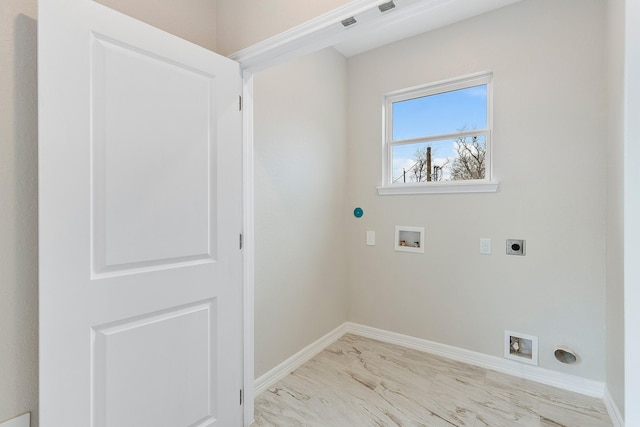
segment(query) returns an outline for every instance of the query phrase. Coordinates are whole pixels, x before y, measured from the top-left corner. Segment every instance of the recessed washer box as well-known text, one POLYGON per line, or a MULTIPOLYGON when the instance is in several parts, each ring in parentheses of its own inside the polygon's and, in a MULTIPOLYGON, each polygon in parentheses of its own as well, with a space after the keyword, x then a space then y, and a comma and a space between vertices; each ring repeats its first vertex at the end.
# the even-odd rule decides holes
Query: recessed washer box
POLYGON ((404 226, 395 226, 395 250, 398 251, 405 252, 424 253, 424 227, 404 226))
POLYGON ((513 360, 537 366, 538 364, 538 339, 536 336, 505 330, 504 347, 504 357, 513 360))

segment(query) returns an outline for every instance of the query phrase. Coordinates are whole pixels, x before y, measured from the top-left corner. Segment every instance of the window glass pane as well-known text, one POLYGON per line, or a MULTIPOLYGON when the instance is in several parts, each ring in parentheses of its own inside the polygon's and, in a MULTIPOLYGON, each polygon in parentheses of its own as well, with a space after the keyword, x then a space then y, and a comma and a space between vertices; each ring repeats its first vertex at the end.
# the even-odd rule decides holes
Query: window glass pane
POLYGON ((484 179, 486 172, 486 136, 480 135, 412 144, 396 145, 392 147, 392 184, 399 184, 417 182, 466 180, 484 179))
POLYGON ((392 140, 401 140, 436 135, 454 133, 461 130, 485 129, 487 125, 487 84, 393 103, 392 112, 392 140))

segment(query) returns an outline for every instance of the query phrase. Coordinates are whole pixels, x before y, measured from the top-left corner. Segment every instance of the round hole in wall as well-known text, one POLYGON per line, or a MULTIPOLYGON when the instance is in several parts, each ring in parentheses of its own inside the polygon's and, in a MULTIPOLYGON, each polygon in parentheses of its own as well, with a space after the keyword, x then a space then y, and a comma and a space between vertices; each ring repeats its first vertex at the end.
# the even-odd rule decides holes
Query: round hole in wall
POLYGON ((568 364, 573 363, 577 361, 577 357, 575 353, 571 350, 563 346, 561 346, 555 349, 554 354, 555 358, 562 363, 568 364))

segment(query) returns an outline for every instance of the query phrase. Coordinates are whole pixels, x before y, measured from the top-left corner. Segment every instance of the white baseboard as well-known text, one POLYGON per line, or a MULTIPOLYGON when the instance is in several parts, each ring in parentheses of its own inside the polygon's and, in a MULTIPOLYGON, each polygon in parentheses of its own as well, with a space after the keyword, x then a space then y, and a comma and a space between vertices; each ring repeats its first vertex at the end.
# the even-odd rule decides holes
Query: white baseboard
POLYGON ((613 399, 607 387, 605 385, 603 400, 608 413, 614 427, 624 427, 624 419, 617 405, 613 399))
POLYGON ((337 340, 346 333, 346 322, 335 329, 287 359, 255 380, 254 385, 254 396, 256 397, 267 389, 315 356, 337 340))
POLYGON ((0 422, 0 427, 30 427, 30 413, 25 413, 25 414, 4 422, 0 422))
POLYGON ((306 347, 260 377, 254 383, 254 392, 257 396, 309 360, 345 334, 349 333, 417 350, 500 372, 574 392, 603 399, 615 427, 625 427, 620 413, 607 391, 604 383, 525 364, 510 360, 431 341, 350 322, 346 322, 310 345, 306 347))
POLYGON ((525 364, 510 360, 439 343, 349 322, 346 323, 346 332, 410 348, 462 362, 534 381, 578 393, 600 398, 604 397, 604 383, 525 364))

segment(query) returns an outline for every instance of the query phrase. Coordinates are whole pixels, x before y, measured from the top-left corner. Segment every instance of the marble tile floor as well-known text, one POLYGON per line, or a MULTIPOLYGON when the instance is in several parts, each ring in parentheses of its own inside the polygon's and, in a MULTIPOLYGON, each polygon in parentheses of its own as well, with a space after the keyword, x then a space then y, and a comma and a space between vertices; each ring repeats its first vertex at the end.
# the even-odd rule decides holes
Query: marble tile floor
POLYGON ((328 427, 391 426, 480 427, 536 426, 545 427, 613 427, 602 400, 548 386, 414 350, 353 335, 347 334, 312 359, 256 398, 254 427, 271 426, 317 426, 328 427))

